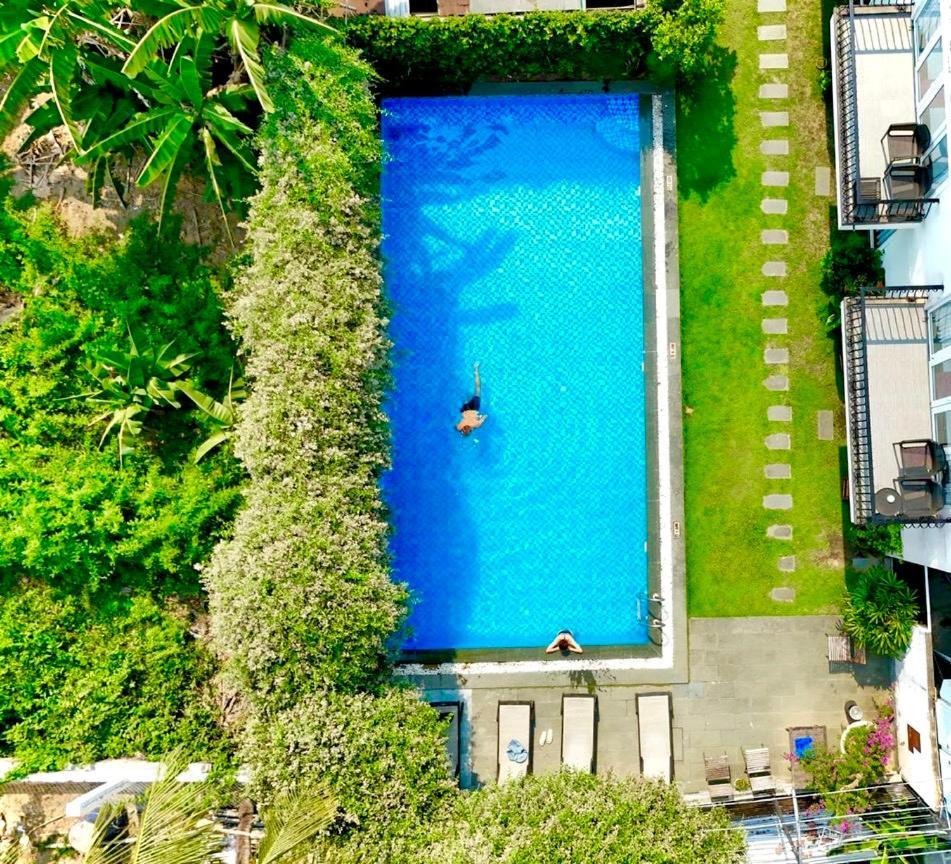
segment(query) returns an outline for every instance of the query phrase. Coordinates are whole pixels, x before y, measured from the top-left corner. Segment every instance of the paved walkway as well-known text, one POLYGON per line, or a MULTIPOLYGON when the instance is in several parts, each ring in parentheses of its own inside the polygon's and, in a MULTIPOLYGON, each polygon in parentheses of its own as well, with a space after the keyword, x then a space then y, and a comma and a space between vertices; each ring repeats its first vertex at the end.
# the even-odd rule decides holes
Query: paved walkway
MULTIPOLYGON (((794 448, 791 436, 792 410, 789 404, 789 321, 785 314, 788 301, 786 292, 769 284, 784 279, 788 269, 784 254, 789 241, 786 219, 788 208, 786 193, 791 178, 787 170, 789 113, 785 110, 788 97, 787 73, 789 60, 785 50, 787 35, 785 20, 786 0, 758 0, 759 25, 757 31, 760 47, 759 66, 763 81, 758 90, 762 136, 760 146, 766 165, 761 178, 763 189, 761 242, 765 259, 761 269, 766 287, 762 296, 765 371, 764 386, 775 395, 774 404, 768 408, 769 433, 765 439, 764 476, 770 483, 770 492, 763 497, 762 506, 777 518, 767 529, 767 537, 777 544, 777 576, 796 571, 796 559, 787 549, 793 538, 793 527, 784 520, 795 504, 788 490, 793 471, 786 453, 794 448)), ((794 602, 795 590, 778 585, 770 595, 778 602, 794 602)))
MULTIPOLYGON (((463 725, 473 781, 490 782, 496 778, 497 704, 499 700, 533 700, 536 714, 534 764, 536 773, 556 770, 560 764, 562 692, 590 692, 598 695, 597 772, 636 775, 639 771, 635 694, 661 690, 672 692, 676 780, 686 793, 704 789, 703 756, 728 754, 735 778, 742 775, 742 747, 769 746, 774 774, 783 781, 789 778, 789 769, 782 757, 788 748, 787 726, 825 725, 829 742, 837 741, 845 722, 844 703, 853 698, 870 714, 873 698, 883 699, 891 680, 891 663, 875 658, 855 672, 831 669, 826 658, 826 634, 833 631, 836 619, 824 617, 691 619, 689 626, 690 683, 665 686, 611 686, 609 679, 578 674, 573 687, 560 691, 541 679, 538 687, 464 689, 469 715, 463 725), (551 728, 552 743, 539 745, 540 737, 551 728)), ((431 699, 459 697, 444 690, 429 695, 431 699)))

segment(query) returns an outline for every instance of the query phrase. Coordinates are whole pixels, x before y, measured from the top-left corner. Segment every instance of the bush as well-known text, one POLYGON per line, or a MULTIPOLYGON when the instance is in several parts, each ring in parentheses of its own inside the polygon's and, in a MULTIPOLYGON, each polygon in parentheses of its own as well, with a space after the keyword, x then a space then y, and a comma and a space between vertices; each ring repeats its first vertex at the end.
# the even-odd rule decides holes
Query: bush
POLYGON ((349 43, 360 50, 391 91, 466 91, 477 79, 486 77, 501 80, 590 80, 638 78, 648 73, 661 78, 677 74, 690 78, 701 73, 723 14, 723 0, 685 0, 671 10, 658 1, 637 12, 530 12, 523 15, 475 15, 433 18, 370 16, 356 16, 341 23, 349 43))
POLYGON ((836 232, 831 246, 823 258, 822 264, 821 287, 826 294, 837 300, 858 294, 861 288, 873 287, 884 283, 884 271, 881 261, 881 250, 870 247, 869 239, 864 232, 848 231, 850 232, 836 232))
POLYGON ((95 609, 43 587, 31 587, 6 596, 0 614, 0 751, 17 755, 22 771, 47 770, 100 759, 145 755, 158 756, 178 746, 189 754, 206 760, 221 750, 215 715, 202 691, 213 667, 210 657, 189 638, 184 622, 165 613, 155 602, 145 597, 116 600, 95 609))
POLYGON ((849 523, 847 527, 848 540, 853 547, 862 553, 883 557, 888 556, 900 557, 902 552, 901 526, 897 524, 878 524, 872 523, 860 526, 849 523))
POLYGON ((247 359, 246 375, 251 389, 237 427, 235 448, 250 476, 245 505, 237 518, 233 538, 218 547, 207 571, 214 639, 231 663, 252 702, 260 708, 285 707, 324 689, 354 690, 371 684, 387 670, 388 642, 404 620, 406 589, 389 581, 388 523, 377 481, 389 462, 389 432, 382 404, 389 377, 375 207, 357 193, 374 178, 379 160, 372 99, 367 85, 371 72, 348 48, 314 39, 295 41, 293 53, 275 53, 268 58, 275 111, 261 129, 261 190, 251 202, 247 261, 237 275, 230 317, 247 359), (343 142, 337 131, 351 128, 355 136, 343 142))
POLYGON ((488 787, 460 799, 450 824, 433 826, 433 843, 418 860, 435 864, 488 864, 506 862, 529 864, 595 861, 601 864, 633 864, 662 861, 666 864, 729 864, 746 861, 743 833, 729 830, 729 819, 722 809, 708 810, 687 806, 674 786, 638 779, 622 779, 563 771, 557 774, 527 777, 524 781, 488 787))
POLYGON ((890 570, 882 566, 876 566, 855 574, 854 581, 847 592, 842 611, 843 629, 856 643, 881 656, 899 659, 905 654, 911 642, 912 630, 917 618, 916 593, 890 570))
POLYGON ((310 694, 291 708, 255 721, 245 739, 242 755, 254 778, 252 793, 265 800, 326 780, 339 801, 339 817, 333 829, 347 847, 346 861, 400 861, 403 845, 425 825, 440 815, 457 793, 449 773, 441 721, 436 711, 421 701, 415 691, 391 687, 377 695, 324 692, 310 694))

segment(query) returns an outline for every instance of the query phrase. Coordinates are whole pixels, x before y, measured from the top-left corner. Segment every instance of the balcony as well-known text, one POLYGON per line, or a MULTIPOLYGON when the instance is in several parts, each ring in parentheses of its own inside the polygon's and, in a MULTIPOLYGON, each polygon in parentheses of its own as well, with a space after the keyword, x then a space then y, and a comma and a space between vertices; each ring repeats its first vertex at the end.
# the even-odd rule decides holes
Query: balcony
POLYGON ((895 227, 917 223, 924 219, 937 199, 926 198, 931 182, 931 166, 924 157, 930 139, 926 127, 915 124, 914 70, 910 5, 858 5, 853 2, 837 7, 832 19, 834 124, 838 181, 837 196, 840 229, 895 227))
POLYGON ((884 289, 849 298, 842 303, 842 320, 848 447, 850 516, 855 524, 894 523, 909 525, 935 525, 951 521, 951 507, 946 506, 948 473, 944 449, 932 442, 926 301, 940 286, 902 289, 884 289))

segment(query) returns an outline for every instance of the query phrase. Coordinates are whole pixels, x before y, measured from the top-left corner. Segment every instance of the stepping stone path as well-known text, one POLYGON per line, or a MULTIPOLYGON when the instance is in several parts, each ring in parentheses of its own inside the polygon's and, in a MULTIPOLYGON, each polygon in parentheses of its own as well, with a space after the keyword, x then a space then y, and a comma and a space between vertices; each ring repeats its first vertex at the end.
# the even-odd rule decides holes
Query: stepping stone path
MULTIPOLYGON (((787 277, 788 268, 783 254, 789 243, 789 227, 784 222, 789 210, 785 191, 790 185, 788 166, 790 117, 784 103, 789 97, 788 83, 784 80, 789 66, 788 54, 775 51, 788 39, 785 17, 787 0, 757 0, 757 37, 760 48, 758 61, 761 77, 758 89, 760 127, 762 131, 760 151, 763 158, 760 244, 764 254, 760 271, 766 282, 787 277)), ((788 367, 790 359, 788 345, 781 344, 790 334, 790 319, 777 316, 773 309, 787 307, 789 302, 786 291, 766 290, 762 294, 762 331, 768 342, 764 347, 763 360, 767 370, 777 366, 788 367)), ((764 461, 764 477, 776 491, 765 496, 762 503, 765 510, 793 510, 793 497, 786 490, 792 478, 792 464, 764 461)), ((776 424, 791 424, 792 406, 779 404, 768 407, 769 433, 765 440, 767 457, 777 451, 791 451, 793 446, 791 433, 778 431, 776 424)), ((788 544, 793 539, 793 526, 789 524, 773 524, 766 529, 767 539, 788 544)), ((789 375, 768 374, 764 381, 765 389, 781 394, 790 390, 789 375)), ((831 170, 817 168, 815 178, 815 195, 829 195, 831 191, 831 170)), ((793 603, 796 597, 795 589, 780 585, 771 590, 770 597, 776 603, 793 603)), ((785 554, 777 556, 777 572, 782 573, 795 572, 796 556, 785 554)), ((832 434, 832 412, 820 412, 817 421, 819 438, 825 433, 832 434)))
POLYGON ((832 410, 823 410, 817 412, 817 436, 819 440, 826 441, 832 441, 834 438, 834 418, 832 410))
POLYGON ((816 167, 815 172, 815 186, 814 190, 816 196, 827 197, 831 196, 831 168, 827 167, 816 167))

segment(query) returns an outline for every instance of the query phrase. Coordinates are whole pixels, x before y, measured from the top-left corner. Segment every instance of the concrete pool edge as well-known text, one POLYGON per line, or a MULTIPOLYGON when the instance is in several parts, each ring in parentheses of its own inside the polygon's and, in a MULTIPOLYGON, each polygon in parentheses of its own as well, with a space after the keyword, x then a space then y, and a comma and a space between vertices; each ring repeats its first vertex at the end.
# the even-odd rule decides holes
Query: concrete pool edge
POLYGON ((395 673, 427 689, 478 685, 478 677, 486 675, 486 686, 497 686, 501 674, 510 686, 555 686, 558 677, 605 673, 613 684, 677 682, 687 680, 687 639, 683 491, 678 232, 675 144, 675 107, 673 91, 643 82, 616 82, 609 87, 600 82, 558 84, 491 84, 472 92, 487 93, 636 92, 645 96, 640 106, 642 128, 650 131, 650 146, 642 149, 642 201, 650 197, 642 212, 645 297, 651 296, 655 329, 653 351, 646 352, 645 360, 656 365, 656 411, 652 413, 656 423, 656 470, 658 495, 651 502, 658 512, 649 519, 649 543, 654 554, 650 556, 649 593, 661 593, 662 645, 606 647, 574 659, 544 659, 531 649, 491 652, 497 659, 500 652, 510 659, 476 660, 470 652, 435 652, 432 660, 413 658, 396 666, 395 673), (439 653, 455 658, 440 663, 439 653), (529 654, 537 659, 514 659, 529 654))

